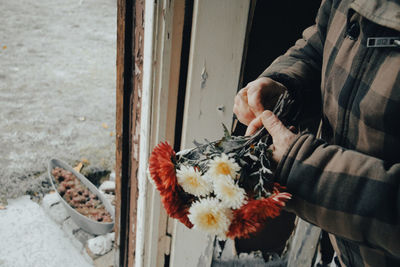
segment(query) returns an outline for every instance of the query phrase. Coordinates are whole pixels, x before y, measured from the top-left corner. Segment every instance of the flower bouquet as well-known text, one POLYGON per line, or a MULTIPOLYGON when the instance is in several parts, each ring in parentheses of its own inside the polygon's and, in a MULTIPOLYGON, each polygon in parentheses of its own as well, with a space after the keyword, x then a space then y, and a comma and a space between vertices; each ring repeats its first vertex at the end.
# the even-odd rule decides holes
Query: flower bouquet
MULTIPOLYGON (((252 136, 248 137, 238 136, 231 136, 224 125, 225 136, 220 140, 197 145, 193 148, 176 153, 168 143, 161 143, 155 147, 149 158, 149 168, 151 179, 160 193, 162 202, 169 216, 177 219, 189 228, 195 228, 223 238, 247 238, 251 235, 261 230, 267 219, 276 217, 291 197, 290 193, 284 192, 285 188, 274 182, 274 176, 271 163, 271 151, 269 147, 272 143, 271 137, 264 128, 252 136)), ((288 117, 293 103, 289 93, 285 92, 279 99, 273 111, 282 120, 288 117)))

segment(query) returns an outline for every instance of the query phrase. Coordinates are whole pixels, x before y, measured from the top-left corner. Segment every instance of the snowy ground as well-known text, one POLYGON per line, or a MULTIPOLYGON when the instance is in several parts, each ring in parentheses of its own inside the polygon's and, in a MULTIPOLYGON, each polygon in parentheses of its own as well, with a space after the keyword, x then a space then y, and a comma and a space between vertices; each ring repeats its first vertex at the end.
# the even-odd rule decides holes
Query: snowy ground
POLYGON ((91 266, 78 249, 74 247, 62 229, 44 213, 42 207, 23 195, 42 196, 48 189, 46 170, 49 159, 59 158, 73 165, 83 159, 91 166, 110 171, 114 169, 115 147, 115 102, 116 0, 41 0, 37 1, 21 0, 0 0, 0 166, 0 206, 6 206, 5 210, 0 207, 0 267, 7 267, 80 267, 91 266))
POLYGON ((89 267, 94 265, 89 263, 91 260, 84 257, 73 245, 59 225, 48 218, 41 206, 30 200, 29 196, 25 196, 14 200, 10 200, 6 209, 0 211, 0 267, 55 267, 89 267))
POLYGON ((42 0, 38 1, 20 0, 0 0, 0 170, 0 202, 7 198, 15 198, 27 193, 31 194, 39 190, 44 178, 39 176, 45 171, 49 158, 60 158, 72 164, 84 158, 94 165, 107 169, 112 169, 114 165, 115 145, 115 71, 116 35, 116 0, 42 0))

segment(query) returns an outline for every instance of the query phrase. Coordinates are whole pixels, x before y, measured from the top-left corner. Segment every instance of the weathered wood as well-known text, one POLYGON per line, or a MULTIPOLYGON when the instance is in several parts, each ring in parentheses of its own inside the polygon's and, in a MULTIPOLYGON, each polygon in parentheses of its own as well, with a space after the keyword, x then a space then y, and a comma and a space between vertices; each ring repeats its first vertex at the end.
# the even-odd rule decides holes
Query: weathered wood
POLYGON ((149 150, 161 141, 168 141, 172 146, 174 143, 176 111, 179 79, 183 21, 184 17, 184 0, 147 0, 145 12, 146 20, 144 36, 144 57, 142 109, 140 159, 138 180, 139 186, 136 257, 136 266, 164 266, 165 256, 170 254, 171 237, 167 232, 168 218, 161 204, 158 191, 152 186, 147 186, 146 172, 149 150))
POLYGON ((135 0, 134 9, 134 16, 133 61, 133 93, 130 98, 131 106, 131 122, 130 133, 131 137, 130 170, 130 202, 128 224, 128 266, 134 266, 135 261, 136 243, 137 212, 138 188, 138 172, 139 160, 140 138, 141 112, 141 104, 143 73, 143 57, 144 25, 144 0, 135 0))
MULTIPOLYGON (((167 128, 165 134, 166 140, 170 140, 172 147, 174 144, 176 117, 176 110, 178 97, 179 81, 181 57, 182 39, 182 33, 184 21, 184 16, 185 0, 173 0, 171 1, 167 1, 167 5, 164 10, 165 34, 164 44, 168 44, 169 48, 168 51, 164 51, 164 70, 162 71, 167 77, 165 84, 168 80, 168 107, 166 115, 167 128)), ((168 232, 169 219, 164 209, 161 209, 160 215, 159 234, 159 240, 157 252, 157 262, 156 266, 164 266, 165 262, 165 255, 170 255, 171 245, 171 236, 168 232)))
POLYGON ((117 94, 116 135, 116 227, 116 248, 118 252, 117 266, 133 266, 135 255, 135 235, 138 189, 137 176, 138 162, 140 119, 142 80, 141 69, 142 71, 143 37, 143 28, 144 20, 143 16, 144 4, 143 0, 132 1, 124 0, 118 0, 117 35, 117 94))
MULTIPOLYGON (((126 145, 127 140, 123 138, 124 121, 126 125, 126 119, 124 119, 124 86, 125 82, 124 75, 125 63, 124 65, 125 47, 125 35, 126 27, 125 23, 126 17, 126 0, 118 0, 117 5, 118 5, 117 12, 117 50, 116 63, 117 67, 116 88, 116 164, 115 168, 116 176, 116 200, 115 223, 115 266, 120 266, 124 263, 125 247, 125 238, 124 238, 126 231, 125 219, 126 217, 125 213, 126 207, 123 203, 126 198, 125 190, 122 186, 122 169, 125 167, 123 161, 123 149, 126 145)), ((123 180, 127 180, 125 176, 123 180)))
POLYGON ((290 244, 288 260, 288 266, 309 267, 313 266, 315 258, 314 257, 316 253, 321 232, 321 229, 308 223, 301 219, 298 220, 294 236, 290 244))

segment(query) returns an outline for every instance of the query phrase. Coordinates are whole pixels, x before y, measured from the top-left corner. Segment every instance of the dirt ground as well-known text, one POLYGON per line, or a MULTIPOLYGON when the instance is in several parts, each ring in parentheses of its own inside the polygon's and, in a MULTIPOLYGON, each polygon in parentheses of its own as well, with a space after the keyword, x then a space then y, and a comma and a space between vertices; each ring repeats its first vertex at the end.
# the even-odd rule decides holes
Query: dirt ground
POLYGON ((18 0, 9 1, 0 0, 0 191, 0 202, 5 199, 18 197, 27 193, 40 194, 48 186, 45 173, 49 159, 58 158, 73 164, 84 159, 97 168, 108 170, 113 170, 115 158, 115 69, 116 43, 116 0, 42 0, 38 1, 18 0))

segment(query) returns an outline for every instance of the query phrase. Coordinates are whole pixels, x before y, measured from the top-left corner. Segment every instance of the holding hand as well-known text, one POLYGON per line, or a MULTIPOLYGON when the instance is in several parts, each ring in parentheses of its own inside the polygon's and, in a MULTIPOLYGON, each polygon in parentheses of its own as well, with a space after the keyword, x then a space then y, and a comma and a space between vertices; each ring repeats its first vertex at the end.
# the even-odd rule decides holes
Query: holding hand
POLYGON ((291 131, 294 127, 287 129, 285 125, 270 111, 266 110, 250 123, 246 131, 246 135, 251 135, 255 133, 260 127, 265 127, 271 136, 274 144, 270 147, 273 152, 272 155, 273 160, 277 163, 279 163, 284 155, 296 138, 296 134, 291 131))
POLYGON ((251 82, 236 95, 233 110, 239 121, 247 126, 258 116, 265 110, 269 110, 273 108, 277 101, 280 95, 286 90, 287 90, 285 86, 269 78, 262 77, 251 82))

